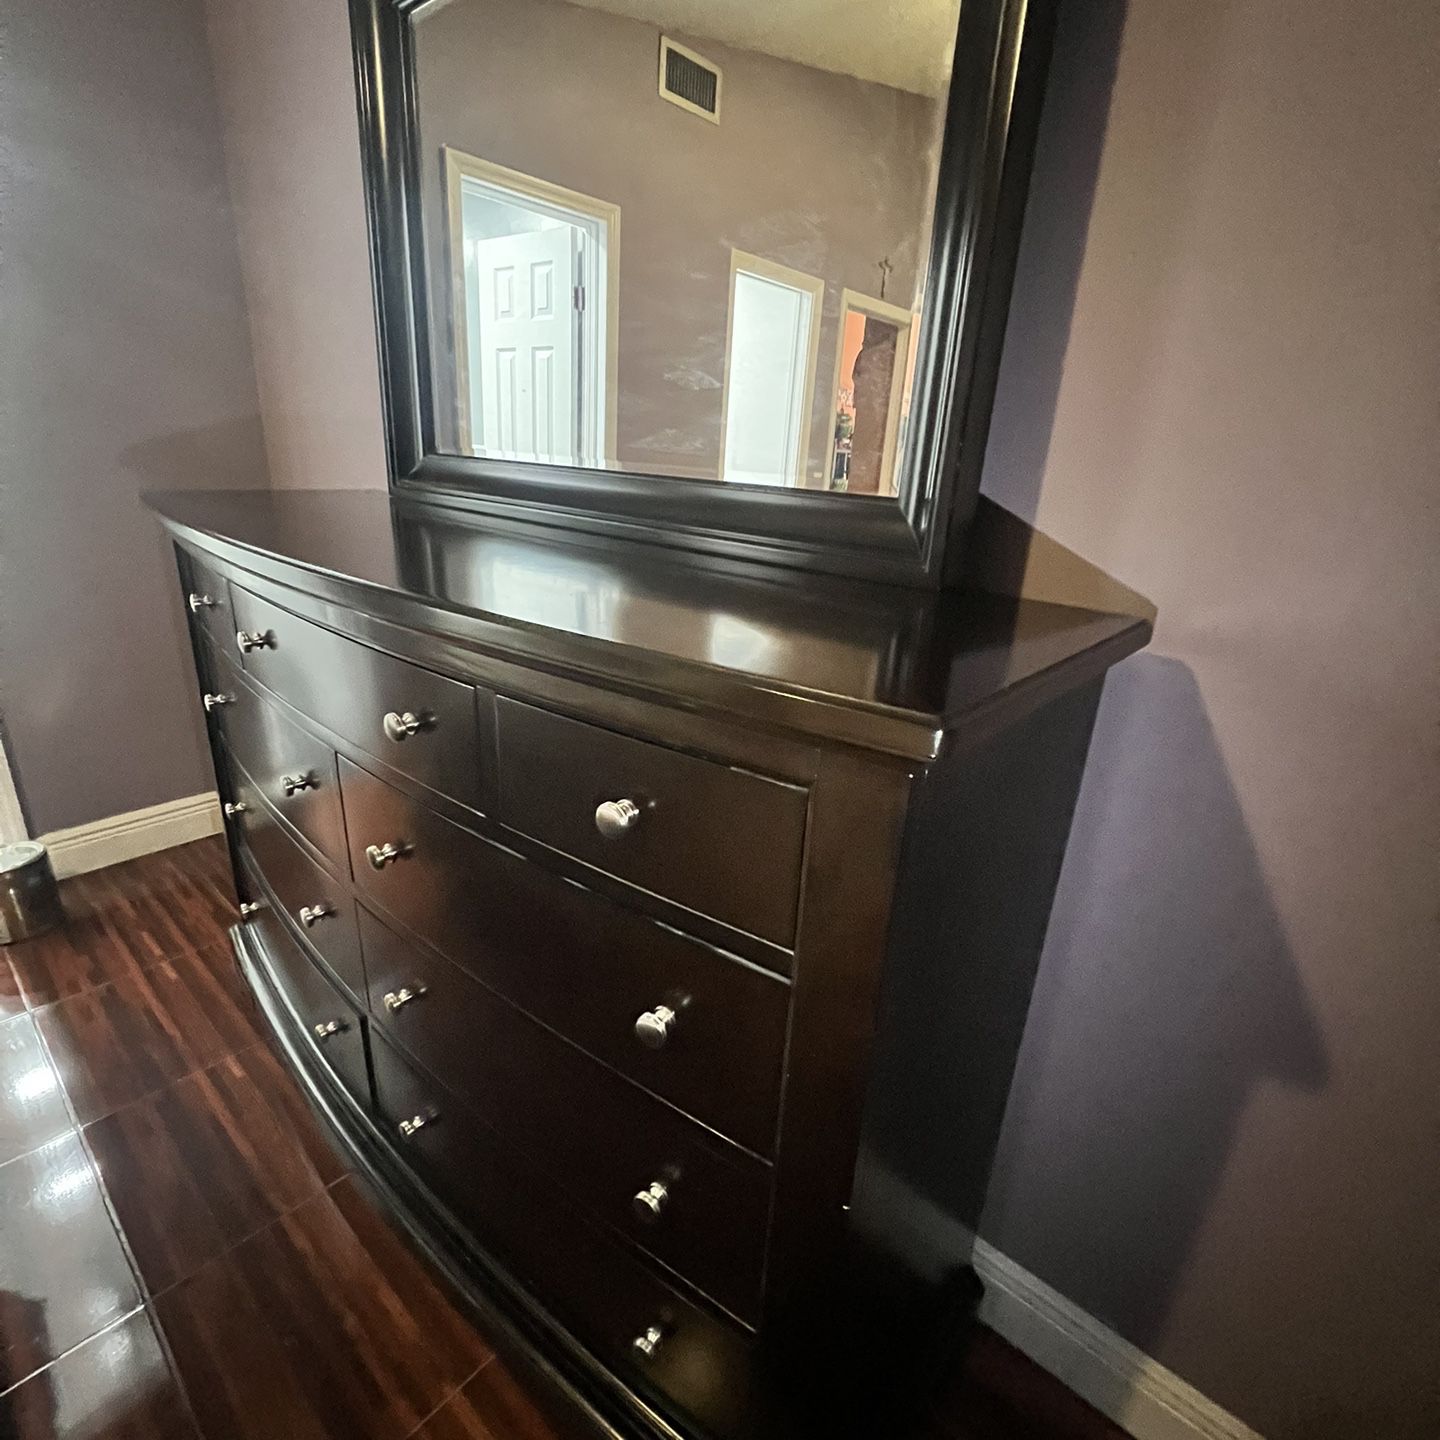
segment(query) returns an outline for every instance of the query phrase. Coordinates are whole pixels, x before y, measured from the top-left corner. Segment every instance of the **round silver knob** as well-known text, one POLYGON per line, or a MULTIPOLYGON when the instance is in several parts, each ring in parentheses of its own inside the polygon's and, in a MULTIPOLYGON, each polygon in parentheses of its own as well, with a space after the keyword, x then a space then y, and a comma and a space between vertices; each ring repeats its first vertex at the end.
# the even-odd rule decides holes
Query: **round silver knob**
POLYGON ((314 1024, 313 1031, 318 1040, 322 1042, 334 1035, 343 1031, 346 1027, 343 1021, 335 1019, 314 1024))
POLYGON ((235 695, 220 693, 205 693, 202 698, 202 702, 207 712, 212 712, 218 708, 235 703, 235 695))
POLYGON ((402 1136, 408 1139, 415 1133, 438 1119, 438 1114, 433 1112, 429 1114, 419 1113, 398 1123, 398 1128, 402 1136))
POLYGON ((275 643, 273 632, 267 631, 248 631, 241 629, 236 632, 237 644, 242 653, 249 653, 255 650, 266 648, 273 648, 275 643))
POLYGON ((244 801, 239 802, 228 802, 223 805, 223 814, 228 818, 233 818, 247 812, 249 807, 244 801))
POLYGON ((375 870, 382 870, 388 865, 409 854, 411 847, 404 840, 396 842, 388 842, 382 845, 368 845, 365 852, 369 863, 375 870))
POLYGON ((213 597, 207 594, 192 592, 187 597, 188 604, 191 610, 198 613, 201 609, 214 607, 216 603, 213 597))
POLYGON ((263 907, 262 902, 241 902, 239 908, 239 912, 242 918, 248 918, 260 912, 263 907))
POLYGON ((608 839, 619 838, 634 828, 638 823, 643 813, 640 806, 628 798, 602 802, 597 808, 594 817, 596 827, 600 834, 608 839))
POLYGON ((645 1359, 652 1359, 663 1343, 665 1336, 663 1328, 657 1325, 651 1325, 640 1335, 635 1338, 632 1343, 632 1349, 645 1359))
POLYGON ((663 1003, 640 1015, 634 1024, 634 1034, 641 1044, 650 1049, 657 1050, 665 1046, 678 1022, 679 1017, 676 1011, 663 1003))
POLYGON ((281 777, 281 786, 287 798, 300 791, 319 788, 319 781, 317 776, 312 772, 307 771, 299 775, 285 775, 281 777))
POLYGON ((332 908, 324 901, 314 906, 302 906, 297 913, 297 917, 306 928, 311 928, 321 920, 334 913, 332 908))
POLYGON ((381 999, 388 1012, 395 1013, 426 994, 426 987, 417 983, 415 986, 403 986, 394 991, 386 992, 381 999))
POLYGON ((632 1212, 637 1221, 648 1226, 657 1225, 663 1217, 669 1201, 669 1187, 665 1182, 656 1180, 644 1189, 636 1193, 632 1200, 632 1212))
POLYGON ((387 738, 393 742, 400 743, 421 730, 427 728, 432 722, 430 718, 411 711, 399 712, 392 711, 385 714, 382 720, 382 727, 387 738))

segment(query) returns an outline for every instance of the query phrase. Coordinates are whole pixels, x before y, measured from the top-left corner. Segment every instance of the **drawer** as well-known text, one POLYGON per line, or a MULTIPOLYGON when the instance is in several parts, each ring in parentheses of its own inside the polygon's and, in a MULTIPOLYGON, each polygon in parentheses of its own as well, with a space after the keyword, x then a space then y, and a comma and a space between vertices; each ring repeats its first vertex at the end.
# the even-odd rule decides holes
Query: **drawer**
POLYGON ((710 1435, 756 1440, 753 1344, 745 1334, 680 1295, 642 1263, 580 1216, 548 1182, 428 1074, 407 1062, 377 1030, 372 1032, 372 1055, 380 1120, 415 1173, 514 1277, 525 1283, 546 1309, 583 1344, 640 1389, 653 1389, 700 1421, 710 1435), (634 1343, 653 1328, 660 1333, 648 1357, 634 1343))
POLYGON ((503 697, 497 700, 499 812, 507 824, 596 868, 746 932, 789 948, 793 948, 807 804, 806 790, 560 716, 503 697))
POLYGON ((366 986, 354 906, 348 887, 312 861, 293 840, 240 766, 232 764, 236 800, 245 806, 238 819, 243 841, 279 905, 288 913, 335 976, 361 1006, 365 1004, 366 986))
POLYGON ((245 670, 297 709, 419 783, 477 809, 484 808, 488 745, 482 745, 475 689, 373 649, 306 621, 237 587, 232 591, 238 629, 261 638, 261 642, 241 655, 245 670))
POLYGON ((189 578, 184 594, 187 609, 192 612, 201 631, 213 642, 223 646, 233 646, 235 626, 228 581, 195 557, 187 555, 183 572, 189 578))
POLYGON ((401 1046, 498 1133, 523 1150, 580 1204, 742 1319, 758 1320, 771 1178, 770 1166, 706 1134, 699 1126, 537 1024, 444 959, 395 935, 362 908, 360 924, 368 968, 373 968, 370 1012, 401 1046))
MULTIPOLYGON (((475 977, 587 1051, 723 1134, 757 1152, 769 1155, 775 1143, 790 997, 789 984, 563 878, 444 819, 342 757, 339 763, 357 885, 365 894, 475 977), (405 857, 377 870, 367 861, 367 846, 403 842, 405 857)), ((408 978, 401 969, 377 969, 372 955, 370 978, 382 993, 408 978)))
MULTIPOLYGON (((261 909, 244 923, 259 932, 271 975, 306 1039, 357 1102, 369 1110, 371 1098, 363 1019, 304 952, 289 933, 283 921, 264 902, 261 909)), ((257 897, 264 892, 255 886, 257 897)))
POLYGON ((219 728, 230 754, 264 799, 343 874, 348 870, 344 825, 333 751, 325 743, 290 720, 252 687, 238 682, 223 693, 232 698, 214 713, 220 715, 219 728))

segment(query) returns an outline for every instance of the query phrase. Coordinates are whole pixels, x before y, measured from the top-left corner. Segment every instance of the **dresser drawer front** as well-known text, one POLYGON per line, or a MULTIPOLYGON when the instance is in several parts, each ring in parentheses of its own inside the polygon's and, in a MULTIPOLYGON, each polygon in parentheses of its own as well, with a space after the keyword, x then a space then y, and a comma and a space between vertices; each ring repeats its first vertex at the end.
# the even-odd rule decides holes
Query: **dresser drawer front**
POLYGON ((356 908, 348 887, 313 862, 287 833, 243 770, 234 766, 235 796, 245 807, 238 818, 245 845, 275 897, 358 1004, 365 1005, 366 985, 355 915, 356 908))
POLYGON ((632 1240, 743 1320, 758 1318, 771 1167, 706 1136, 699 1127, 526 1017, 449 962, 397 936, 362 907, 361 924, 367 967, 373 971, 370 1011, 400 1044, 496 1131, 523 1151, 592 1214, 632 1240))
POLYGON ((761 1154, 770 1154, 775 1142, 790 994, 789 984, 574 884, 444 819, 343 758, 339 761, 355 874, 360 890, 475 977, 586 1050, 721 1133, 761 1154), (388 843, 408 846, 408 854, 376 871, 367 856, 368 846, 388 843))
POLYGON ((371 1098, 363 1019, 293 939, 281 919, 262 905, 262 909, 244 923, 259 931, 272 978, 295 1017, 308 1043, 356 1100, 368 1110, 371 1098))
POLYGON ((731 926, 787 948, 793 948, 808 797, 804 789, 618 734, 502 697, 496 701, 501 817, 511 826, 605 872, 731 926))
POLYGON ((475 689, 336 634, 269 603, 237 586, 233 593, 238 629, 263 641, 242 654, 244 670, 299 710, 401 773, 470 807, 484 809, 486 759, 480 736, 475 689))
POLYGON ((228 581, 193 556, 187 556, 185 571, 190 579, 183 593, 187 609, 193 614, 200 629, 210 640, 222 646, 233 646, 235 626, 228 581))
POLYGON ((716 1435, 753 1440, 758 1433, 753 1420, 754 1357, 750 1337, 686 1299, 577 1213, 551 1184, 439 1083, 396 1051, 378 1030, 371 1033, 378 1113, 401 1153, 428 1187, 509 1271, 542 1298, 546 1309, 586 1346, 634 1384, 654 1388, 716 1435), (633 1344, 653 1326, 662 1332, 653 1356, 645 1359, 633 1344))
POLYGON ((262 698, 252 687, 240 683, 226 690, 235 698, 218 712, 221 716, 220 728, 231 754, 261 796, 343 874, 348 867, 344 827, 333 751, 322 741, 288 719, 278 707, 262 698))

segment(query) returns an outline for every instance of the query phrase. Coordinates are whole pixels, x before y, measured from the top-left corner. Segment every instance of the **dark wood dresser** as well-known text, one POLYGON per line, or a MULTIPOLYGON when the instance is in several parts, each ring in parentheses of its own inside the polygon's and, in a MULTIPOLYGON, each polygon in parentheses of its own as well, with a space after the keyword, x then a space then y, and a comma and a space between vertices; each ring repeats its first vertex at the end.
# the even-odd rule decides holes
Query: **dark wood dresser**
POLYGON ((977 1292, 967 1263, 1105 670, 1148 639, 1145 620, 978 594, 932 594, 733 566, 467 518, 373 494, 252 492, 151 497, 174 540, 243 915, 233 937, 240 965, 297 1073, 409 1232, 599 1434, 769 1437, 876 1432, 875 1406, 898 1434, 930 1360, 958 1339, 977 1292))

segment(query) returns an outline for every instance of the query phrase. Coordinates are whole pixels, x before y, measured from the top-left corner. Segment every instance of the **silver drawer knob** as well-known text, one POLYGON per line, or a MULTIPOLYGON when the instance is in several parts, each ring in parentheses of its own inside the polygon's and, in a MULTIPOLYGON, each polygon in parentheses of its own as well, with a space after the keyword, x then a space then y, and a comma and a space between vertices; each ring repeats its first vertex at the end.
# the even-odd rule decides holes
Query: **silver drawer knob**
POLYGON ((398 1124, 398 1128, 401 1135, 408 1139, 420 1130, 439 1119, 438 1113, 432 1112, 428 1113, 418 1113, 408 1119, 401 1120, 398 1124))
POLYGON ((646 1360, 653 1358, 663 1343, 665 1336, 664 1331, 660 1326, 651 1325, 640 1335, 635 1338, 632 1343, 632 1349, 646 1360))
POLYGON ((216 602, 212 596, 203 593, 191 592, 186 599, 191 611, 197 613, 202 609, 215 607, 216 602))
POLYGON ((657 1225, 663 1217, 669 1201, 669 1187, 665 1182, 657 1180, 644 1189, 636 1193, 632 1200, 632 1213, 639 1222, 648 1226, 657 1225))
POLYGON ((365 852, 369 863, 375 870, 382 870, 388 865, 410 854, 411 846, 403 840, 396 842, 388 842, 382 845, 368 845, 365 852))
POLYGON ((421 715, 411 711, 399 712, 392 712, 385 713, 382 722, 383 730, 388 739, 397 743, 402 742, 419 731, 428 728, 433 722, 429 716, 421 715))
POLYGON ((423 997, 427 992, 425 986, 418 984, 414 986, 404 986, 394 991, 386 992, 382 998, 385 1008, 392 1013, 399 1011, 407 1005, 423 997))
POLYGON ((603 802, 597 807, 594 818, 596 827, 600 834, 608 839, 619 838, 634 828, 642 816, 641 807, 632 800, 623 798, 603 802))
POLYGON ((323 1042, 334 1035, 343 1032, 347 1027, 343 1021, 335 1019, 314 1024, 313 1032, 318 1040, 323 1042))
POLYGON ((634 1034, 641 1044, 650 1049, 657 1050, 665 1046, 678 1022, 679 1017, 676 1011, 663 1003, 640 1015, 634 1024, 634 1034))
POLYGON ((239 802, 228 802, 223 805, 223 813, 228 818, 234 818, 247 812, 249 807, 244 801, 239 802))
POLYGON ((321 920, 334 913, 333 908, 324 901, 312 906, 302 906, 297 913, 297 917, 306 928, 311 928, 321 920))
POLYGON ((280 783, 286 797, 290 797, 301 791, 319 788, 319 778, 312 772, 308 771, 297 776, 285 775, 281 777, 280 783))
POLYGON ((241 902, 239 908, 239 912, 242 918, 248 918, 260 912, 263 907, 262 902, 241 902))
POLYGON ((218 708, 235 703, 236 698, 233 694, 217 693, 205 693, 202 698, 202 702, 206 711, 212 713, 218 708))
POLYGON ((274 632, 268 631, 247 631, 242 629, 236 632, 237 644, 242 653, 246 653, 265 648, 273 648, 275 644, 274 632))

